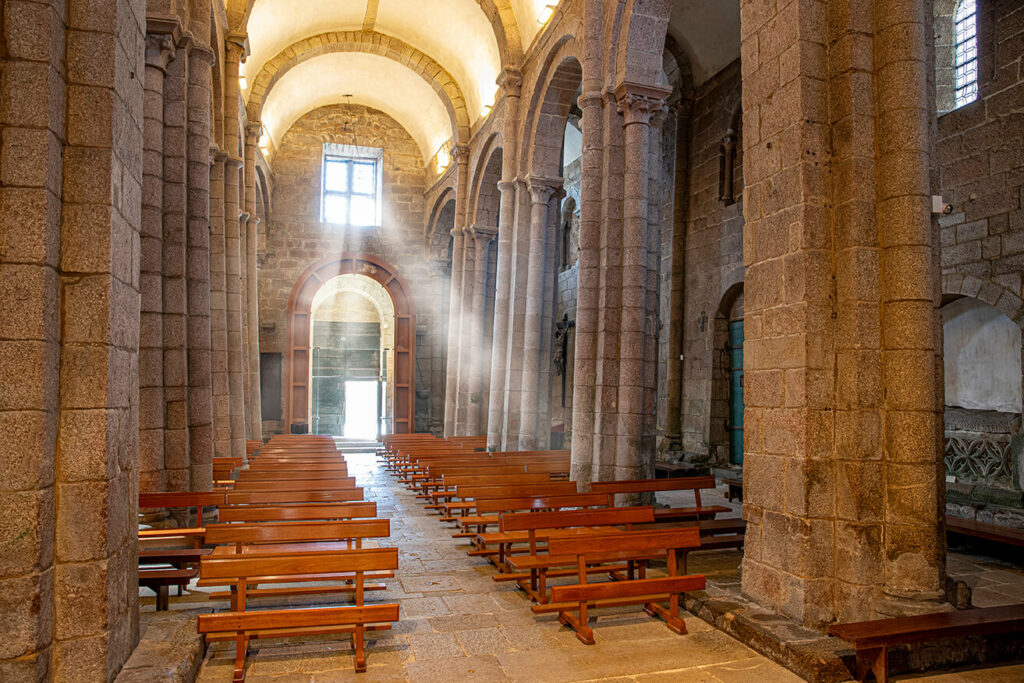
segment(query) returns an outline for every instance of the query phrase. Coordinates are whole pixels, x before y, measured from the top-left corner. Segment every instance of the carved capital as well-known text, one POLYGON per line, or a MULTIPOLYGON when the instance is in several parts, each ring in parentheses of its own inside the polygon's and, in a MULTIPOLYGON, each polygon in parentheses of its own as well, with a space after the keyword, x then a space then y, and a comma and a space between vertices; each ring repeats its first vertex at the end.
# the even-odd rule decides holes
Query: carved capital
POLYGON ((663 109, 668 98, 671 93, 670 89, 656 86, 636 84, 624 81, 614 88, 614 94, 618 110, 624 116, 624 125, 640 124, 649 125, 653 115, 663 109))
POLYGON ((463 144, 459 144, 453 146, 450 152, 451 159, 458 164, 468 164, 470 156, 470 150, 469 145, 463 144))
POLYGON ((147 34, 145 40, 145 62, 147 67, 155 68, 165 73, 169 63, 174 56, 176 48, 172 36, 166 33, 159 34, 147 34))
POLYGON ((502 194, 507 193, 511 193, 515 191, 516 187, 516 179, 512 179, 510 180, 501 180, 497 182, 497 186, 499 190, 502 194))
POLYGON ((478 225, 474 225, 468 229, 467 234, 472 237, 476 242, 477 246, 485 246, 497 236, 498 231, 497 227, 478 225))
POLYGON ((551 199, 557 192, 562 190, 563 179, 559 178, 546 178, 538 176, 530 175, 527 179, 532 204, 548 204, 551 199))
POLYGON ((257 143, 262 131, 262 122, 257 120, 246 124, 245 129, 246 143, 255 145, 257 143))
POLYGON ((496 80, 497 85, 501 88, 506 96, 516 97, 520 96, 523 78, 521 72, 517 69, 506 67, 502 71, 496 80))
POLYGON ((225 57, 226 61, 235 61, 241 63, 245 62, 250 53, 249 39, 247 33, 243 31, 233 31, 228 33, 225 39, 225 57))

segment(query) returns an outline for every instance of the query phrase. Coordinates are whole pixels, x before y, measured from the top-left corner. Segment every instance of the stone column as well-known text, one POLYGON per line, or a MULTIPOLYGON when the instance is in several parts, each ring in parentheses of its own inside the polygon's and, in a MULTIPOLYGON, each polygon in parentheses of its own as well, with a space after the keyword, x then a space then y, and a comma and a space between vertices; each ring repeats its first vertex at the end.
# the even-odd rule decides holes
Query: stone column
POLYGON ((561 180, 529 176, 527 180, 531 200, 530 232, 525 299, 524 340, 522 351, 522 370, 520 404, 520 426, 518 447, 522 450, 533 450, 544 440, 539 435, 540 428, 549 429, 548 425, 539 425, 538 416, 542 399, 540 392, 547 391, 547 387, 540 387, 541 364, 549 363, 549 358, 542 358, 542 350, 549 346, 542 337, 545 299, 549 292, 550 273, 546 272, 545 266, 550 234, 551 201, 561 184, 561 180))
POLYGON ((456 421, 459 368, 459 355, 462 273, 464 249, 464 232, 456 227, 451 232, 453 238, 452 257, 452 270, 449 313, 449 322, 447 340, 447 355, 445 387, 444 437, 456 435, 456 421))
POLYGON ((190 490, 209 490, 212 486, 213 423, 212 377, 211 368, 209 185, 210 177, 209 149, 211 136, 210 106, 212 85, 211 70, 215 57, 211 47, 197 43, 192 48, 189 64, 188 118, 187 138, 188 152, 188 216, 187 253, 188 339, 190 490))
POLYGON ((512 240, 515 227, 516 193, 515 179, 516 169, 517 129, 522 76, 519 71, 506 68, 498 79, 503 97, 504 113, 502 128, 503 153, 502 160, 502 178, 498 185, 500 196, 493 341, 491 357, 487 427, 488 449, 497 450, 502 446, 504 429, 504 413, 508 347, 508 335, 510 327, 510 291, 512 275, 512 240))
POLYGON ((242 344, 242 308, 240 232, 240 174, 244 160, 239 156, 241 128, 237 103, 239 98, 238 83, 239 64, 244 50, 244 35, 230 34, 226 42, 224 80, 225 95, 224 118, 224 146, 228 156, 225 161, 224 206, 227 348, 229 393, 230 397, 231 453, 233 457, 245 457, 245 431, 244 350, 242 344))
POLYGON ((666 402, 667 406, 666 435, 668 451, 682 451, 682 421, 683 368, 685 305, 686 238, 689 197, 689 180, 690 124, 692 109, 692 101, 681 101, 673 104, 669 110, 675 115, 676 127, 672 251, 672 264, 668 328, 668 349, 666 402))
POLYGON ((168 64, 174 53, 174 38, 165 32, 146 35, 146 60, 144 106, 144 130, 140 281, 140 298, 141 302, 139 364, 139 486, 141 491, 163 491, 166 487, 164 467, 163 322, 163 190, 164 78, 168 64))
POLYGON ((245 207, 249 217, 245 227, 246 235, 244 256, 246 277, 245 288, 246 296, 243 303, 247 308, 247 373, 249 377, 249 387, 248 392, 250 408, 248 428, 249 439, 262 440, 261 398, 260 391, 260 357, 259 334, 257 241, 259 219, 256 215, 256 167, 257 143, 262 127, 261 123, 257 121, 246 126, 245 150, 245 207))
POLYGON ((187 401, 188 384, 186 263, 187 205, 186 113, 188 37, 179 42, 174 59, 169 63, 165 81, 164 105, 163 204, 163 357, 165 425, 164 438, 164 467, 167 490, 187 490, 189 485, 189 449, 187 401))
POLYGON ((211 147, 212 159, 210 185, 210 237, 211 259, 210 273, 211 291, 211 358, 214 428, 214 452, 217 457, 231 457, 231 411, 228 373, 226 305, 227 301, 226 284, 225 229, 224 211, 225 205, 225 164, 227 155, 211 147))
POLYGON ((473 241, 475 270, 473 288, 471 341, 472 345, 472 358, 470 376, 467 430, 470 435, 486 434, 484 422, 487 416, 485 404, 486 398, 483 391, 484 381, 484 373, 490 370, 490 350, 486 345, 484 339, 484 317, 487 288, 488 262, 488 247, 497 234, 496 229, 483 226, 475 226, 469 231, 473 241))
POLYGON ((474 435, 469 426, 469 418, 474 368, 473 363, 473 348, 476 342, 474 337, 475 321, 473 306, 475 298, 475 287, 476 273, 475 258, 476 254, 474 234, 471 227, 463 229, 463 250, 461 274, 462 283, 460 289, 460 331, 458 337, 458 374, 456 408, 456 435, 474 435))
POLYGON ((669 91, 661 88, 623 83, 616 88, 615 95, 624 119, 625 142, 622 253, 621 316, 619 354, 619 388, 617 438, 614 477, 618 479, 632 479, 650 476, 655 452, 654 416, 646 412, 645 393, 652 388, 647 385, 646 360, 657 356, 653 331, 652 311, 648 311, 649 271, 648 246, 650 239, 648 188, 649 138, 651 115, 663 109, 669 91))
POLYGON ((244 156, 243 158, 241 178, 239 186, 240 201, 239 232, 239 284, 241 335, 241 363, 243 402, 244 407, 243 420, 243 425, 246 441, 250 437, 251 402, 249 364, 248 290, 248 271, 247 252, 248 232, 247 228, 250 215, 244 210, 246 178, 244 156))
POLYGON ((743 590, 761 604, 810 625, 936 610, 943 594, 944 571, 941 380, 935 364, 939 350, 938 271, 933 260, 934 234, 929 205, 930 132, 928 3, 923 0, 861 0, 853 13, 841 2, 806 7, 797 2, 777 12, 773 3, 757 0, 750 11, 767 22, 744 37, 744 44, 772 45, 755 66, 744 61, 744 113, 758 112, 763 125, 744 126, 745 234, 745 518, 748 523, 743 565, 743 590), (780 56, 788 49, 821 56, 834 44, 828 58, 790 63, 780 56))
MULTIPOLYGON (((6 331, 35 330, 37 343, 22 345, 23 354, 2 367, 26 376, 15 380, 15 391, 0 390, 4 402, 18 401, 20 410, 51 390, 46 385, 28 385, 45 372, 44 366, 59 367, 58 428, 47 437, 56 441, 57 466, 44 476, 56 476, 56 493, 17 497, 4 522, 3 650, 10 653, 11 639, 24 637, 12 626, 23 613, 46 615, 49 669, 37 670, 37 678, 21 678, 5 665, 0 676, 7 680, 86 681, 112 680, 133 649, 139 634, 136 525, 137 517, 139 421, 140 236, 144 135, 144 37, 136 2, 114 0, 103 4, 103 22, 97 20, 95 2, 68 0, 63 11, 26 15, 6 2, 5 25, 8 37, 19 33, 9 21, 14 17, 31 22, 30 37, 22 36, 36 54, 67 48, 67 60, 58 57, 49 68, 14 70, 5 60, 4 81, 19 73, 25 80, 17 92, 4 92, 5 116, 32 110, 38 137, 56 142, 49 131, 51 111, 36 93, 62 91, 61 77, 66 79, 65 99, 50 104, 63 112, 59 130, 67 139, 30 158, 44 176, 53 171, 62 207, 51 207, 60 220, 59 274, 50 274, 47 298, 24 299, 20 285, 34 286, 25 267, 11 291, 24 308, 13 315, 0 315, 6 331), (6 578, 22 573, 24 564, 50 562, 54 565, 38 594, 31 584, 6 578), (44 325, 24 321, 25 329, 11 319, 51 310, 54 316, 44 325), (60 355, 36 355, 48 339, 60 339, 60 355), (68 29, 56 40, 44 34, 51 21, 68 29), (52 525, 47 540, 35 539, 36 523, 52 525), (28 590, 32 598, 20 604, 19 592, 28 590)), ((19 223, 4 225, 2 234, 15 244, 35 242, 47 217, 37 217, 28 203, 19 223)), ((12 428, 2 450, 19 449, 26 424, 12 428)), ((4 470, 4 480, 31 472, 28 461, 4 470)), ((4 153, 12 153, 11 130, 4 128, 4 153)), ((17 181, 4 170, 4 187, 17 181)), ((5 41, 9 49, 23 41, 5 41)), ((5 213, 18 211, 5 203, 5 213)))

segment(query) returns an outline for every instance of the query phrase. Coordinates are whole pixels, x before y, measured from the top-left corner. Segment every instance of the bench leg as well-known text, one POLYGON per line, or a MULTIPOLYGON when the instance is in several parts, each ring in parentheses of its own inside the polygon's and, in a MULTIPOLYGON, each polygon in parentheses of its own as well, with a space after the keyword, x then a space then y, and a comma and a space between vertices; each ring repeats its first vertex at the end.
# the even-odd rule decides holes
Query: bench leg
POLYGON ((236 653, 233 679, 233 683, 242 683, 245 679, 245 660, 247 652, 249 638, 243 633, 239 633, 236 637, 236 653))
POLYGON ((359 624, 353 633, 353 641, 355 652, 355 672, 366 672, 365 642, 364 637, 365 627, 359 624))
POLYGON ((876 679, 879 683, 888 683, 888 666, 887 647, 883 647, 860 650, 856 651, 856 672, 857 680, 862 682, 866 680, 868 671, 873 671, 876 679))
POLYGON ((576 636, 582 643, 590 645, 595 644, 594 634, 592 629, 588 625, 588 606, 586 602, 580 602, 578 608, 579 614, 578 618, 573 617, 572 613, 564 611, 559 613, 558 621, 564 625, 569 626, 574 629, 576 636))
POLYGON ((169 586, 166 584, 161 584, 156 589, 156 611, 167 611, 169 608, 169 586))

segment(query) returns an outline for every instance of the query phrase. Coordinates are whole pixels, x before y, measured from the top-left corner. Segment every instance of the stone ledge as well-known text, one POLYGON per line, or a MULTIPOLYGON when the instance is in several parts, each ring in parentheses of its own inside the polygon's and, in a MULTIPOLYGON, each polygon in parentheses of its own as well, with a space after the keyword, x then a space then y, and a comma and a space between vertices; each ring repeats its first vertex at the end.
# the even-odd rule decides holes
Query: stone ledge
MULTIPOLYGON (((855 668, 853 648, 844 641, 826 636, 822 632, 804 627, 769 611, 744 598, 741 593, 739 575, 707 578, 707 590, 688 593, 684 596, 686 609, 703 620, 812 683, 835 683, 852 680, 855 668)), ((1017 633, 982 637, 974 636, 892 647, 889 651, 891 674, 917 673, 983 665, 991 666, 1024 660, 1024 640, 1017 633)))
POLYGON ((116 678, 114 683, 149 683, 153 681, 165 681, 169 683, 190 683, 196 679, 205 649, 203 640, 196 630, 196 611, 169 611, 140 613, 142 635, 138 645, 116 678))

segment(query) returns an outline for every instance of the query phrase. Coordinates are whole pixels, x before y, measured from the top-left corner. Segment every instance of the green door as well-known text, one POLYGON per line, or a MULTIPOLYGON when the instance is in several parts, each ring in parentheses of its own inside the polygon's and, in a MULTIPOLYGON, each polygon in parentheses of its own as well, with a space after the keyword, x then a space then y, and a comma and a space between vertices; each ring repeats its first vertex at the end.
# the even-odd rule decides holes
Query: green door
POLYGON ((739 465, 743 464, 743 423, 744 411, 743 388, 743 346, 744 336, 742 320, 729 322, 728 346, 729 366, 729 426, 730 448, 730 463, 739 465))

